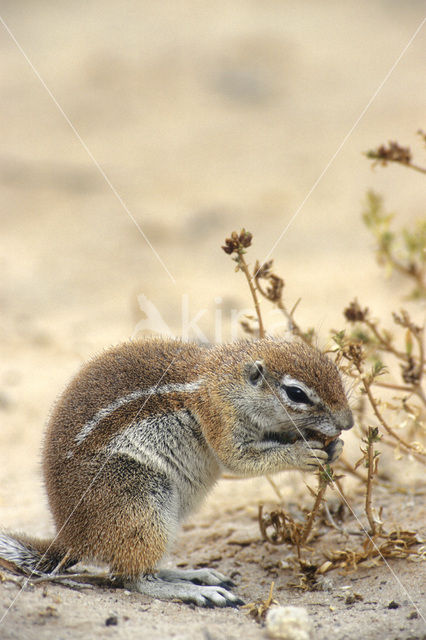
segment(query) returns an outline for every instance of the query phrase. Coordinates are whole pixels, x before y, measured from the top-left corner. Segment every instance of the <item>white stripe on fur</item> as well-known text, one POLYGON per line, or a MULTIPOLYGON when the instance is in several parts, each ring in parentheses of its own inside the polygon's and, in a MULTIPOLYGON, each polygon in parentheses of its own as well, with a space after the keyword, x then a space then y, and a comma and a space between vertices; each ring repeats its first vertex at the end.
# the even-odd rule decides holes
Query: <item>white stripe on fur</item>
POLYGON ((172 393, 177 392, 189 393, 197 391, 203 381, 201 379, 187 383, 174 383, 165 385, 158 387, 154 386, 147 389, 139 389, 117 399, 107 406, 99 410, 92 419, 86 422, 75 438, 76 445, 80 445, 85 440, 101 421, 123 406, 140 398, 147 396, 172 393))

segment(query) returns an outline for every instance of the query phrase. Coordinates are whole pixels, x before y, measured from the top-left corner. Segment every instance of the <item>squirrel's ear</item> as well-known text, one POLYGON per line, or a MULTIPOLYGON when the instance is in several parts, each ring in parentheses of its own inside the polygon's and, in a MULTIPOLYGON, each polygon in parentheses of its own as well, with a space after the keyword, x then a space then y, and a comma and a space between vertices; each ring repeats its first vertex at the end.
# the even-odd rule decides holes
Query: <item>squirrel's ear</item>
POLYGON ((254 386, 260 386, 264 381, 265 366, 263 360, 257 360, 247 364, 245 368, 246 375, 249 383, 254 386))

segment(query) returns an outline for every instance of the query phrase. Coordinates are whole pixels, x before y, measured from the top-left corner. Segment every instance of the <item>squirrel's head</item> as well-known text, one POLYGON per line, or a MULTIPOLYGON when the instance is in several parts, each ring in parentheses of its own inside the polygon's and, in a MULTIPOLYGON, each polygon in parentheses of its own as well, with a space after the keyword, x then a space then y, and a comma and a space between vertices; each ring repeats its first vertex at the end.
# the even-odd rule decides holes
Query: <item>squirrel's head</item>
POLYGON ((332 361, 317 349, 304 343, 267 338, 247 344, 247 352, 242 354, 240 384, 234 387, 232 393, 232 401, 245 416, 268 436, 274 437, 278 435, 280 440, 290 442, 303 438, 327 440, 336 438, 341 431, 350 429, 353 425, 353 418, 339 371, 332 361))

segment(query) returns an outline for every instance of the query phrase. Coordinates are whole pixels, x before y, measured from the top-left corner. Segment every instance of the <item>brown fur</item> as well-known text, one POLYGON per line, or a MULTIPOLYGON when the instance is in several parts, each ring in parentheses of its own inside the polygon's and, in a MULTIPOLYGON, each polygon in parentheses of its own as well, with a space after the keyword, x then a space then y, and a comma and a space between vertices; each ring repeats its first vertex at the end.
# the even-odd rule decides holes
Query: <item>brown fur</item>
POLYGON ((215 450, 232 449, 232 429, 236 419, 236 410, 230 398, 229 392, 234 386, 241 387, 244 381, 244 368, 247 362, 261 359, 265 364, 269 382, 265 389, 265 393, 276 393, 271 381, 278 380, 284 371, 315 389, 326 405, 333 410, 349 410, 347 399, 338 370, 332 361, 317 349, 300 342, 290 342, 268 338, 256 341, 242 340, 231 344, 221 345, 205 353, 204 375, 207 381, 206 390, 208 402, 204 396, 200 404, 198 396, 194 397, 197 413, 201 418, 207 439, 215 450), (217 379, 217 372, 220 372, 220 383, 217 379), (220 406, 220 412, 216 409, 220 406))
MULTIPOLYGON (((305 344, 269 339, 241 342, 208 348, 178 341, 157 339, 126 343, 105 352, 85 365, 63 393, 52 414, 47 430, 43 454, 43 467, 47 492, 57 531, 51 563, 69 551, 74 560, 86 558, 107 563, 115 573, 130 577, 153 571, 175 536, 175 524, 181 517, 176 511, 176 492, 168 474, 162 471, 161 456, 171 453, 168 463, 182 477, 180 491, 197 491, 201 497, 219 476, 219 463, 232 469, 240 461, 241 453, 235 439, 238 431, 245 430, 240 408, 246 394, 256 393, 260 403, 279 398, 279 381, 285 372, 317 392, 330 415, 351 415, 337 368, 319 351, 305 344), (115 438, 128 432, 128 427, 154 416, 161 417, 176 416, 176 426, 183 415, 182 433, 190 434, 191 442, 174 442, 172 431, 169 442, 162 440, 159 444, 160 461, 151 467, 133 458, 108 449, 115 438), (134 398, 98 420, 95 427, 85 433, 84 428, 102 410, 135 391, 177 385, 187 385, 199 380, 199 387, 194 391, 172 391, 134 398), (205 488, 199 475, 196 490, 185 462, 188 451, 201 451, 206 457, 205 488), (261 359, 265 366, 265 384, 255 391, 247 383, 247 365, 261 359), (85 436, 76 442, 83 429, 85 436)), ((272 472, 283 468, 283 458, 278 449, 262 455, 247 449, 244 473, 263 473, 270 454, 272 472)), ((290 459, 284 464, 296 466, 290 459)), ((47 551, 43 543, 39 552, 47 551)), ((294 451, 303 444, 294 444, 294 451)))

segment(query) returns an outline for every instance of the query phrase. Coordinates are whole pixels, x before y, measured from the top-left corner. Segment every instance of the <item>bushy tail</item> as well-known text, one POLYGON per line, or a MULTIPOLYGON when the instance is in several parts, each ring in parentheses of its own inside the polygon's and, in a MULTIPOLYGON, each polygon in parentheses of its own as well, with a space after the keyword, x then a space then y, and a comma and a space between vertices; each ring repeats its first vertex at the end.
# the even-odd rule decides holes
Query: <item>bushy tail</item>
MULTIPOLYGON (((66 553, 55 548, 51 539, 45 540, 36 539, 25 535, 8 533, 0 531, 0 558, 2 558, 16 567, 26 574, 34 574, 36 575, 50 573, 58 566, 65 557, 66 553)), ((76 560, 67 559, 61 567, 61 570, 66 568, 76 563, 76 560)))

